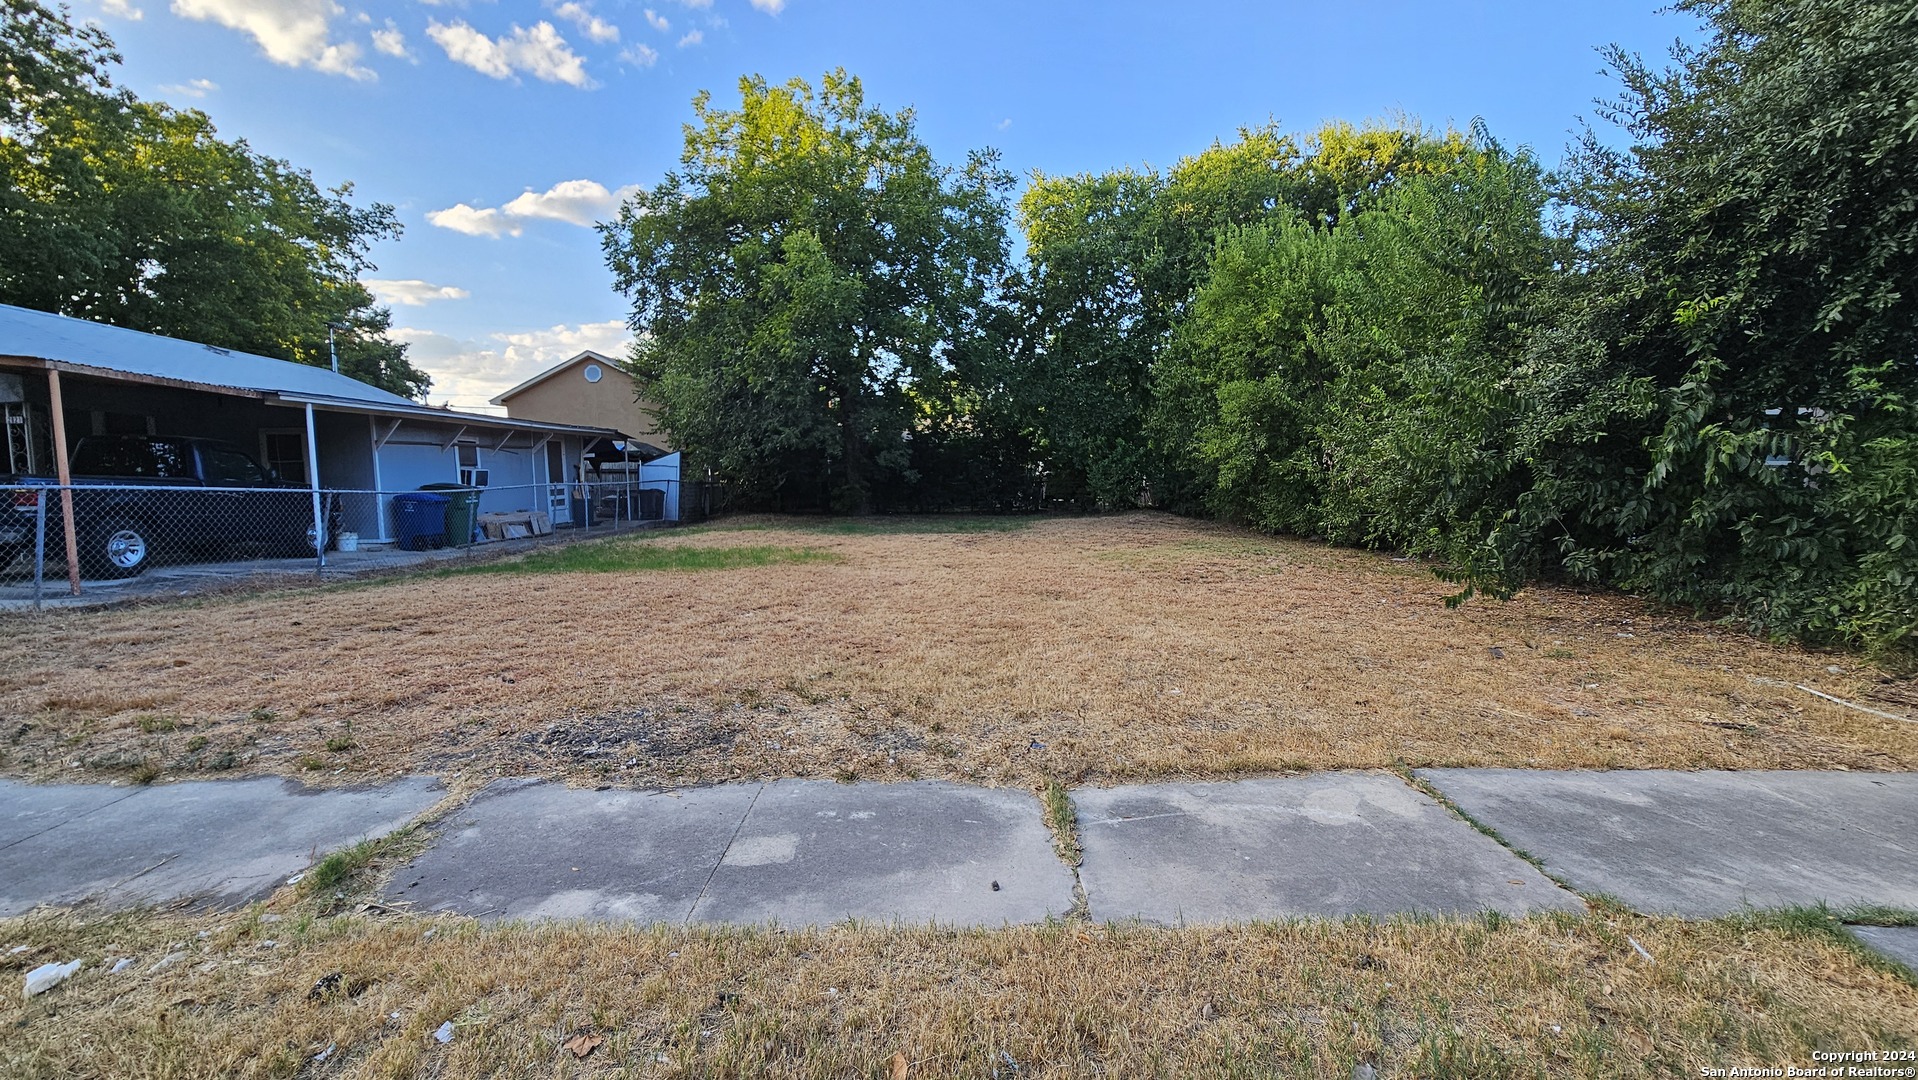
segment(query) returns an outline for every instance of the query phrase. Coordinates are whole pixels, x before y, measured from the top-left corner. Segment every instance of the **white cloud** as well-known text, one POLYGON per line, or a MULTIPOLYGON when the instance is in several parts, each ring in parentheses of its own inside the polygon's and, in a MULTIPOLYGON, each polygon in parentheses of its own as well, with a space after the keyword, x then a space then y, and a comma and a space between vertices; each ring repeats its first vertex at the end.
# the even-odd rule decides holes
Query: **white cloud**
POLYGON ((171 11, 184 18, 212 22, 252 35, 270 61, 291 67, 305 67, 358 80, 371 80, 377 77, 373 71, 358 64, 361 48, 353 42, 329 42, 330 20, 344 11, 334 0, 172 0, 171 11))
POLYGON ((433 375, 433 399, 467 407, 478 406, 545 369, 588 349, 618 358, 628 353, 632 338, 624 322, 616 319, 517 332, 493 333, 484 340, 468 340, 414 328, 394 328, 390 336, 408 344, 408 360, 433 375))
POLYGON ((996 126, 998 130, 1003 131, 1008 130, 1012 125, 1014 121, 1010 118, 1004 118, 996 126))
POLYGON ((681 5, 694 10, 703 10, 711 8, 712 4, 712 0, 677 0, 681 5))
POLYGON ((377 300, 382 303, 413 307, 420 307, 435 301, 464 299, 470 297, 468 290, 454 286, 441 286, 417 279, 384 280, 380 279, 362 279, 360 283, 373 293, 377 300))
POLYGON ((583 5, 573 0, 568 0, 552 8, 556 15, 574 23, 594 41, 602 43, 618 42, 620 35, 618 28, 606 22, 591 12, 583 5))
POLYGON ((678 48, 685 48, 698 45, 703 42, 703 34, 699 29, 694 29, 682 37, 678 42, 678 48))
POLYGON ((781 13, 785 5, 785 0, 750 0, 752 7, 769 14, 776 15, 781 13))
POLYGON ((506 218, 499 209, 491 208, 479 209, 461 202, 449 208, 430 212, 426 215, 430 224, 468 235, 497 238, 503 235, 521 235, 521 227, 506 218))
POLYGON ((144 16, 144 11, 134 6, 126 0, 102 0, 101 8, 107 14, 133 21, 141 21, 144 16))
POLYGON ((209 93, 219 89, 218 84, 206 79, 195 79, 185 84, 160 84, 157 89, 171 95, 202 99, 209 93))
POLYGON ((612 216, 620 204, 640 189, 635 184, 612 190, 595 181, 582 179, 559 182, 542 193, 530 189, 498 208, 476 208, 463 203, 427 215, 429 223, 469 235, 497 238, 503 235, 520 235, 522 230, 518 222, 527 219, 554 220, 580 226, 588 226, 612 216))
POLYGON ((583 179, 560 182, 541 194, 528 190, 500 208, 503 213, 512 217, 552 219, 586 227, 610 215, 620 204, 639 189, 632 185, 612 192, 598 182, 583 179))
POLYGON ((652 9, 644 9, 644 16, 649 25, 655 30, 662 33, 669 32, 671 24, 668 19, 658 14, 652 9))
POLYGON ((595 85, 585 71, 584 62, 551 23, 542 20, 529 29, 514 25, 511 33, 495 40, 476 30, 460 19, 448 24, 429 22, 427 33, 445 52, 448 58, 496 79, 510 78, 515 71, 523 71, 544 81, 563 83, 584 89, 595 85))
POLYGON ((658 61, 658 52, 643 43, 637 43, 620 53, 618 59, 623 63, 640 67, 651 67, 658 61))
POLYGON ((404 34, 396 25, 393 20, 388 19, 384 28, 372 31, 371 36, 375 49, 380 53, 402 59, 414 59, 407 47, 404 34))

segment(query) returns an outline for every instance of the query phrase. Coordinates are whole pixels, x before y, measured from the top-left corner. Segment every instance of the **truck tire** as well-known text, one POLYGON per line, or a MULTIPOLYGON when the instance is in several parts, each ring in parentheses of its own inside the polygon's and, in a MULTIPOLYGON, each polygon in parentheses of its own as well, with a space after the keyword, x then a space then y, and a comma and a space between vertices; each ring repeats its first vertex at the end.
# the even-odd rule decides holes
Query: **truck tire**
POLYGON ((147 525, 136 518, 114 515, 88 528, 80 540, 81 566, 87 576, 108 579, 123 579, 139 575, 152 563, 155 550, 151 531, 147 525))

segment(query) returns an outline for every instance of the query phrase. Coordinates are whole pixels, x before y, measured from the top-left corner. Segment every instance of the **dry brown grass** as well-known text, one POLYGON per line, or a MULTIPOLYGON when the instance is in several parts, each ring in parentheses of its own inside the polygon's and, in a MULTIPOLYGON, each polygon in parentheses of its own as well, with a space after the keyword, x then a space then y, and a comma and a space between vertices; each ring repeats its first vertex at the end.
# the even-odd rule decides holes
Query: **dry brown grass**
POLYGON ((1616 916, 1427 922, 1313 922, 1218 929, 1155 930, 1067 925, 988 931, 835 928, 800 931, 481 925, 459 919, 288 917, 264 923, 257 912, 215 919, 49 916, 0 922, 0 949, 22 942, 28 951, 0 954, 0 975, 14 985, 26 969, 51 960, 86 959, 86 968, 69 983, 33 1001, 0 994, 0 1073, 9 1077, 534 1076, 892 1077, 902 1057, 909 1077, 1290 1076, 1348 1079, 1362 1060, 1390 1077, 1696 1077, 1701 1067, 1811 1065, 1813 1050, 1909 1049, 1918 1039, 1918 989, 1825 931, 1761 919, 1704 923, 1616 916), (583 1060, 562 1045, 580 1034, 600 1041, 583 1060), (157 975, 147 969, 174 948, 187 955, 157 975), (120 976, 105 969, 124 955, 138 963, 120 976), (449 1020, 455 1036, 443 1046, 431 1034, 449 1020), (1655 957, 1643 963, 1628 936, 1655 957))
POLYGON ((1445 586, 1416 564, 1155 515, 1046 520, 1015 531, 842 534, 791 521, 683 531, 619 543, 822 548, 831 561, 699 572, 542 573, 430 576, 130 609, 15 618, 0 624, 0 748, 8 774, 90 780, 151 761, 172 777, 230 769, 300 771, 319 781, 408 768, 477 776, 534 772, 599 782, 682 784, 746 776, 937 777, 1022 785, 1162 777, 1210 777, 1336 767, 1455 766, 1910 769, 1918 766, 1918 726, 1846 710, 1791 688, 1796 682, 1911 715, 1918 693, 1846 656, 1769 645, 1622 597, 1548 588, 1448 611, 1445 586))

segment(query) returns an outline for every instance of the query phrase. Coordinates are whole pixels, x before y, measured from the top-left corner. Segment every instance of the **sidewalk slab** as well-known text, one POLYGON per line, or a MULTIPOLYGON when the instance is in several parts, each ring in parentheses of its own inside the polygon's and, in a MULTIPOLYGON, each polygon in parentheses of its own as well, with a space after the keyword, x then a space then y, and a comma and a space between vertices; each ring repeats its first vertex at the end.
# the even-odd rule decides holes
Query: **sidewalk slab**
POLYGON ((431 777, 411 777, 377 787, 308 789, 294 781, 274 778, 178 783, 132 789, 104 787, 111 799, 0 781, 0 820, 33 820, 46 827, 0 847, 0 917, 20 915, 41 904, 68 905, 90 900, 114 907, 181 902, 212 908, 233 907, 263 896, 329 851, 400 828, 440 798, 439 784, 431 777), (69 808, 62 820, 52 823, 47 806, 58 803, 69 808))
POLYGON ((1918 775, 1804 771, 1694 772, 1651 771, 1560 772, 1502 769, 1434 769, 1417 773, 1469 814, 1581 891, 1608 894, 1642 912, 1709 918, 1746 908, 1827 903, 1835 908, 1866 904, 1918 909, 1918 775))
POLYGON ((1372 773, 1327 773, 1295 778, 1077 789, 1072 793, 1085 855, 1080 873, 1095 920, 1136 918, 1161 925, 1202 924, 1307 916, 1390 915, 1405 913, 1470 914, 1490 910, 1516 915, 1544 909, 1582 911, 1585 905, 1522 860, 1396 777, 1372 773))
POLYGON ((785 780, 673 791, 587 791, 541 782, 501 781, 449 818, 438 839, 390 883, 389 896, 424 910, 444 910, 497 919, 583 919, 654 922, 829 924, 850 918, 979 925, 1038 920, 1068 911, 1072 902, 1071 875, 1053 854, 1037 801, 1030 794, 929 782, 846 785, 820 781, 785 780))
POLYGON ((1850 925, 1849 929, 1874 951, 1903 965, 1914 972, 1918 972, 1918 927, 1889 927, 1850 925))
POLYGON ((492 784, 465 807, 447 818, 429 849, 393 876, 387 895, 423 911, 449 911, 492 919, 595 919, 648 923, 685 921, 746 814, 760 784, 732 784, 674 791, 590 791, 542 781, 504 780, 492 784))
POLYGON ((1054 852, 1038 799, 1025 791, 964 786, 938 781, 850 785, 821 781, 783 780, 765 785, 691 917, 695 922, 818 925, 853 919, 895 923, 994 927, 1066 915, 1074 901, 1072 874, 1054 852))

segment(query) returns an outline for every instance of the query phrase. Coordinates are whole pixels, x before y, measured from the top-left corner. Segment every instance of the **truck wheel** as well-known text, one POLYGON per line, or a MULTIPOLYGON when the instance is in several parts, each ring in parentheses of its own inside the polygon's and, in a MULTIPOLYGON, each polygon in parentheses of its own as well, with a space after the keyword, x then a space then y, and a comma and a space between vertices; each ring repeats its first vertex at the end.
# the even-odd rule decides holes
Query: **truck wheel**
POLYGON ((153 560, 154 550, 150 530, 135 518, 111 518, 89 530, 81 546, 83 567, 89 576, 113 579, 129 578, 141 574, 153 560))

